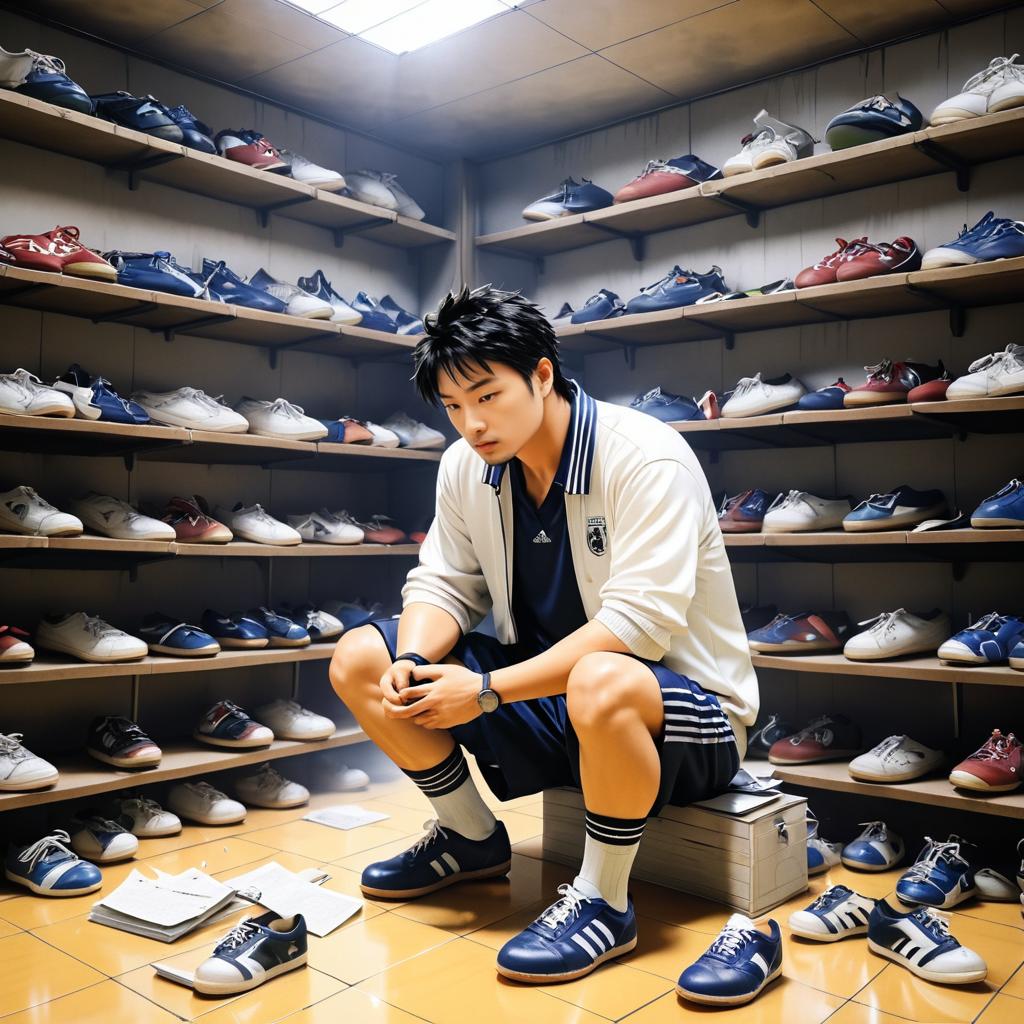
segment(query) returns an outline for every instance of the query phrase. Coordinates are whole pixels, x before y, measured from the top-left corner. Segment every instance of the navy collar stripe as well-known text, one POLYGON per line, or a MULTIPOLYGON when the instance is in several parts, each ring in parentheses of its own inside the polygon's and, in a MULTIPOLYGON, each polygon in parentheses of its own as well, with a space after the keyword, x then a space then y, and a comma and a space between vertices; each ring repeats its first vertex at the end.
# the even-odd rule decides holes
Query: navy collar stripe
MULTIPOLYGON (((566 443, 568 464, 563 457, 555 481, 562 485, 568 494, 589 494, 595 452, 597 415, 597 405, 594 399, 585 393, 575 380, 570 380, 572 412, 566 443)), ((507 463, 493 466, 485 465, 481 481, 497 489, 501 485, 507 463)))

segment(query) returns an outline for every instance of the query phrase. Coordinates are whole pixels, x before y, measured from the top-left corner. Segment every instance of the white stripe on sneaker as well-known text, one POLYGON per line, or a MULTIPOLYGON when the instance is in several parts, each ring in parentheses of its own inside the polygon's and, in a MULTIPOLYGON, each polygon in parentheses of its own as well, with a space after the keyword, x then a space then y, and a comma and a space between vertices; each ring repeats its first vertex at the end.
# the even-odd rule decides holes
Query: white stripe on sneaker
POLYGON ((430 865, 441 878, 446 878, 446 871, 437 860, 430 861, 430 865))
POLYGON ((590 956, 592 960, 596 960, 599 955, 581 934, 578 933, 572 936, 572 940, 578 945, 590 956))
POLYGON ((441 858, 451 869, 454 874, 461 870, 460 865, 450 852, 442 852, 441 858))
POLYGON ((586 935, 589 940, 598 948, 599 952, 604 952, 607 948, 605 943, 603 937, 594 930, 590 924, 582 930, 582 934, 586 935))
POLYGON ((753 953, 750 959, 751 963, 756 965, 761 971, 765 978, 770 973, 768 965, 762 956, 758 953, 753 953))

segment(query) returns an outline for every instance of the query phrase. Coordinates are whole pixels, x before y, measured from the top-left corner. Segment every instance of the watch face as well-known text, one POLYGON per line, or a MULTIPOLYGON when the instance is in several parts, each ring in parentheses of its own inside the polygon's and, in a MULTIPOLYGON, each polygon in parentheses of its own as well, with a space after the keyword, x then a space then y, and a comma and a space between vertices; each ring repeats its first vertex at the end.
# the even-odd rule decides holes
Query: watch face
POLYGON ((477 699, 480 707, 486 714, 494 711, 500 706, 500 698, 493 690, 488 689, 480 692, 477 699))

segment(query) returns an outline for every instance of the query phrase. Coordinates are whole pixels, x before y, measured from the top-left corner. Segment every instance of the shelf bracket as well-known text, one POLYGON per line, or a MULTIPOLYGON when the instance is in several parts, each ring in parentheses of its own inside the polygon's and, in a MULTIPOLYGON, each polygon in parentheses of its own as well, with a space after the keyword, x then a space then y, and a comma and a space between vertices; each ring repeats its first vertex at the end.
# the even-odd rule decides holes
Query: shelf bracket
POLYGON ((721 332, 724 342, 725 350, 732 351, 735 347, 735 332, 730 330, 721 332))
POLYGON ((261 207, 255 209, 260 227, 265 228, 268 226, 270 214, 282 209, 311 201, 315 197, 309 196, 298 196, 276 203, 261 207))
POLYGON ((636 370, 636 358, 638 346, 634 344, 626 343, 622 343, 622 347, 624 359, 630 371, 636 370))
POLYGON ((959 583, 963 581, 966 575, 967 567, 967 563, 963 560, 954 560, 951 567, 954 581, 959 583))
POLYGON ((366 220, 342 227, 331 228, 335 248, 342 248, 346 235, 359 233, 380 226, 395 223, 394 218, 374 217, 366 220))
POLYGON ((745 215, 746 222, 750 228, 758 228, 760 224, 761 209, 753 204, 737 199, 726 192, 715 192, 709 197, 745 215))
POLYGON ((126 171, 128 175, 128 184, 129 190, 134 191, 138 188, 139 174, 149 169, 180 159, 185 155, 182 151, 172 153, 164 153, 136 161, 130 161, 111 165, 111 169, 118 171, 126 171))
POLYGON ((96 324, 111 323, 116 323, 138 314, 148 313, 159 308, 158 304, 154 302, 143 302, 123 310, 97 316, 90 318, 92 323, 96 324))
POLYGON ((298 701, 300 685, 300 662, 297 661, 292 663, 291 682, 291 694, 290 699, 293 701, 298 701))
POLYGON ((53 285, 42 283, 31 283, 16 288, 4 290, 0 295, 0 300, 7 304, 9 299, 28 294, 51 287, 53 285))
POLYGON ((134 470, 135 460, 135 456, 134 452, 126 452, 122 457, 125 470, 130 473, 134 470))
POLYGON ((139 719, 140 675, 132 675, 130 678, 130 720, 136 723, 139 719))
POLYGON ((953 155, 931 140, 926 139, 913 144, 916 148, 937 163, 955 173, 957 189, 962 192, 968 192, 970 187, 971 169, 970 165, 953 155))
POLYGON ((616 238, 624 239, 629 243, 633 259, 637 262, 642 262, 645 256, 646 246, 646 236, 641 233, 623 231, 599 222, 588 221, 584 220, 584 225, 616 238))
POLYGON ((232 314, 214 314, 162 328, 149 328, 154 333, 162 333, 166 342, 172 341, 177 334, 186 330, 209 326, 236 319, 232 314))
POLYGON ((960 727, 963 710, 963 690, 959 682, 955 681, 951 684, 952 693, 953 727, 953 733, 954 739, 960 739, 960 727))
POLYGON ((957 304, 952 304, 949 309, 949 323, 950 331, 953 337, 960 338, 964 336, 966 323, 966 312, 964 306, 957 304))

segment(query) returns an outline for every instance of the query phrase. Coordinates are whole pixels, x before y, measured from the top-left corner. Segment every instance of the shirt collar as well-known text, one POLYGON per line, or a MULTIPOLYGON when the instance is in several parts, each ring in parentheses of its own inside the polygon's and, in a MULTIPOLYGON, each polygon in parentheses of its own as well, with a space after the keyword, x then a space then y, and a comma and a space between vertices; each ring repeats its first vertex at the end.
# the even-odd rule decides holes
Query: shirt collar
MULTIPOLYGON (((597 404, 579 385, 575 380, 570 380, 571 404, 570 422, 558 469, 554 481, 564 488, 566 494, 589 494, 596 442, 597 404)), ((482 481, 496 489, 500 487, 508 463, 494 465, 485 465, 482 481)))

